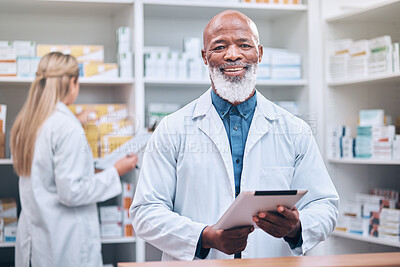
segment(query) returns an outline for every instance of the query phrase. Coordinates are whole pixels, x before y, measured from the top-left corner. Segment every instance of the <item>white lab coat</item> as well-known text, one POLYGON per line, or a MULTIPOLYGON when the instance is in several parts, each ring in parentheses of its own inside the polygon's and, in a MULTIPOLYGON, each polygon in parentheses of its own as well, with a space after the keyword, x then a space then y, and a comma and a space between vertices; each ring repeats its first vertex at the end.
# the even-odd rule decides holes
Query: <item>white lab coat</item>
MULTIPOLYGON (((215 224, 235 198, 234 172, 229 142, 223 123, 212 104, 210 89, 199 98, 163 120, 158 127, 151 138, 145 152, 134 200, 130 210, 132 221, 136 234, 163 251, 163 260, 194 260, 197 241, 204 226, 215 224)), ((334 229, 337 217, 338 194, 327 172, 309 126, 304 122, 266 99, 257 91, 257 104, 245 146, 241 184, 241 190, 271 190, 308 189, 309 191, 298 205, 302 227, 303 246, 292 250, 282 238, 275 238, 258 229, 249 235, 247 247, 242 253, 242 258, 271 257, 301 255, 329 236, 334 229)), ((216 259, 233 258, 233 255, 227 255, 212 248, 207 259, 216 259)))
POLYGON ((117 171, 113 167, 95 175, 92 155, 81 124, 67 106, 61 102, 57 104, 55 112, 48 118, 40 129, 36 142, 30 177, 19 177, 19 189, 22 208, 19 220, 16 245, 15 262, 17 267, 28 267, 30 261, 32 267, 76 266, 102 266, 101 244, 97 209, 96 202, 103 201, 121 193, 121 183, 117 171))

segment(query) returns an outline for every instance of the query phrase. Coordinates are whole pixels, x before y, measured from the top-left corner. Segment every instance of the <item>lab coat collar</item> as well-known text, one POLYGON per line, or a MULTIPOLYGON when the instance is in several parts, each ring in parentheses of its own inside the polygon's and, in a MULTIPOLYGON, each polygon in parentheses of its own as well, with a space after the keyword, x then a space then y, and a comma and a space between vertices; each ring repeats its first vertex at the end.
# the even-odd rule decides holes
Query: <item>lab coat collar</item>
POLYGON ((76 117, 73 113, 64 103, 60 101, 56 105, 56 110, 61 112, 69 117, 73 118, 73 120, 74 120, 80 124, 79 120, 76 117))

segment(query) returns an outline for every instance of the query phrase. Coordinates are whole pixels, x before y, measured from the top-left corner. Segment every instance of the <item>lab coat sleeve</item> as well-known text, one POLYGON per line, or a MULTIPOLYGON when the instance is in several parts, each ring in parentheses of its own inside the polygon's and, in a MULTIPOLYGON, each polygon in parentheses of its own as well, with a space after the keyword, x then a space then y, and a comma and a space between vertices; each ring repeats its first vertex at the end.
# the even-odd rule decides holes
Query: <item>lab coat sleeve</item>
POLYGON ((295 138, 295 148, 296 152, 295 169, 293 178, 291 188, 296 189, 307 189, 308 193, 303 198, 297 205, 298 210, 302 227, 302 235, 303 245, 292 250, 295 255, 301 255, 315 246, 320 242, 326 240, 335 228, 338 211, 339 196, 333 184, 327 171, 310 128, 305 122, 300 133, 295 138))
POLYGON ((65 205, 70 207, 90 204, 103 201, 113 197, 121 193, 121 183, 116 169, 112 167, 94 175, 94 166, 91 158, 90 151, 83 129, 78 126, 72 125, 63 131, 53 135, 54 171, 56 185, 60 202, 65 205))
POLYGON ((194 222, 190 219, 180 215, 174 211, 174 200, 176 189, 177 146, 178 134, 172 133, 168 130, 168 117, 166 117, 157 128, 147 145, 142 164, 138 183, 132 205, 130 209, 130 214, 133 226, 137 235, 175 259, 180 260, 193 260, 195 256, 196 248, 198 240, 203 229, 206 225, 202 223, 194 222))

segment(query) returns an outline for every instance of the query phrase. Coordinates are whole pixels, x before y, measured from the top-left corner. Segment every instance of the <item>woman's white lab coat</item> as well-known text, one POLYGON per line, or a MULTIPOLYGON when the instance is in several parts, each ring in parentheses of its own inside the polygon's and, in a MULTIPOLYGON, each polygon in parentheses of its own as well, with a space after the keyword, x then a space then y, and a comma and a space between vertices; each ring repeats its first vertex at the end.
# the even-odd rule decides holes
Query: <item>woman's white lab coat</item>
MULTIPOLYGON (((201 231, 207 225, 215 224, 235 198, 234 172, 229 142, 224 126, 212 103, 210 89, 199 98, 162 121, 151 138, 145 152, 138 184, 130 211, 135 233, 164 252, 162 260, 193 260, 201 231)), ((258 229, 249 235, 247 247, 242 253, 242 258, 271 257, 300 255, 328 237, 334 229, 337 216, 338 194, 326 170, 310 128, 305 122, 290 114, 269 101, 257 91, 257 104, 245 147, 241 183, 241 190, 271 190, 308 189, 309 191, 297 206, 300 211, 303 245, 292 250, 282 238, 275 238, 258 229)), ((207 258, 234 258, 212 248, 207 258)))
POLYGON ((61 102, 57 104, 55 112, 47 119, 39 131, 35 146, 31 175, 31 177, 19 177, 19 190, 22 208, 18 225, 15 260, 17 267, 28 267, 30 262, 32 267, 77 266, 102 266, 101 244, 97 209, 96 202, 103 201, 121 193, 121 183, 117 172, 114 167, 94 175, 93 158, 82 127, 80 123, 66 105, 61 102))

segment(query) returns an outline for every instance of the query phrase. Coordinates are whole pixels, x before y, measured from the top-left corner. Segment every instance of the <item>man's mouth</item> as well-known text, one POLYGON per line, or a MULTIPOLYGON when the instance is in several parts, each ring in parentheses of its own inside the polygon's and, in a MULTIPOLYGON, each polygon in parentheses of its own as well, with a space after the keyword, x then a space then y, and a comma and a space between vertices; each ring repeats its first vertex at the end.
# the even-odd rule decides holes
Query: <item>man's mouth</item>
POLYGON ((227 66, 229 67, 221 68, 220 69, 225 75, 230 76, 236 76, 243 75, 247 69, 247 67, 243 66, 227 66))

